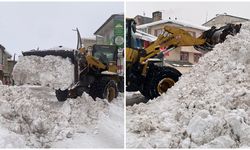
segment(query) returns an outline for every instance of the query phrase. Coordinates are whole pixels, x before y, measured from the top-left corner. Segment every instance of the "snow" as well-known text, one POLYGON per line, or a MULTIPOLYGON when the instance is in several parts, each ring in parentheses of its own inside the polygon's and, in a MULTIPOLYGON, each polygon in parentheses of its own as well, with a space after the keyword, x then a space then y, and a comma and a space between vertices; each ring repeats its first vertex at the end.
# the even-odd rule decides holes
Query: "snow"
POLYGON ((157 21, 150 23, 145 24, 137 26, 137 29, 141 29, 156 25, 166 23, 171 23, 180 25, 184 27, 188 27, 198 29, 205 31, 209 29, 211 28, 209 28, 204 26, 198 25, 196 25, 192 23, 185 21, 175 20, 169 19, 165 19, 163 20, 157 21))
POLYGON ((9 147, 20 148, 24 147, 39 148, 58 147, 65 148, 96 147, 123 148, 123 94, 119 94, 119 97, 110 103, 106 100, 98 99, 95 101, 87 94, 83 92, 83 96, 76 99, 69 99, 64 102, 58 102, 52 89, 48 87, 30 85, 18 86, 7 86, 1 85, 0 90, 0 148, 9 147))
POLYGON ((105 113, 101 113, 98 122, 97 126, 92 131, 84 130, 87 132, 84 134, 77 134, 71 139, 66 140, 57 142, 55 143, 55 147, 64 148, 79 148, 83 147, 94 148, 121 148, 123 147, 124 139, 124 124, 123 118, 124 120, 123 102, 123 98, 124 97, 120 96, 118 101, 114 100, 109 106, 109 110, 105 113))
POLYGON ((17 86, 0 85, 0 148, 48 148, 52 147, 69 148, 100 148, 104 147, 111 148, 123 148, 124 127, 123 94, 119 93, 118 97, 110 103, 104 99, 93 100, 88 94, 84 93, 82 96, 75 99, 68 99, 64 102, 58 102, 55 93, 54 89, 61 88, 61 89, 68 88, 73 82, 73 77, 74 67, 69 60, 54 56, 39 57, 35 56, 26 56, 20 58, 13 71, 13 77, 17 86))
POLYGON ((65 59, 58 56, 47 56, 43 57, 33 56, 23 56, 25 57, 20 57, 19 60, 15 66, 13 70, 13 78, 15 82, 16 85, 23 85, 27 84, 36 85, 48 86, 55 89, 62 89, 62 90, 66 89, 73 83, 74 79, 74 66, 69 59, 65 59))
POLYGON ((26 148, 25 142, 22 135, 19 135, 4 128, 1 128, 0 126, 0 142, 1 148, 26 148))
POLYGON ((108 75, 117 75, 117 73, 108 71, 102 71, 101 74, 108 75))
POLYGON ((126 144, 128 148, 189 148, 249 148, 250 146, 250 66, 250 24, 243 24, 241 32, 234 37, 230 36, 224 43, 216 45, 213 51, 210 52, 200 59, 198 64, 194 65, 190 73, 184 74, 181 78, 168 92, 157 98, 146 103, 142 103, 131 106, 127 106, 127 115, 126 119, 127 129, 127 142, 126 144))
POLYGON ((157 38, 156 36, 149 34, 139 30, 137 30, 135 34, 137 38, 151 42, 155 41, 157 38))

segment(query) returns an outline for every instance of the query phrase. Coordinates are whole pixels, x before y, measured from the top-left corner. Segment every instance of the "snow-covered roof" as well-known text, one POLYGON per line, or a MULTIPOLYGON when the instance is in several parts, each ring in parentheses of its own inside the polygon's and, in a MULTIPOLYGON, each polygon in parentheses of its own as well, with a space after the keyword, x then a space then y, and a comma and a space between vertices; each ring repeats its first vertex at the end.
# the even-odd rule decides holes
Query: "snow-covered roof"
MULTIPOLYGON (((103 30, 105 26, 109 24, 109 23, 113 23, 114 22, 110 22, 114 19, 118 19, 123 20, 124 18, 124 14, 120 13, 118 14, 113 14, 99 27, 94 33, 94 35, 103 35, 101 34, 100 34, 101 30, 103 30)), ((105 31, 101 31, 103 32, 105 32, 105 31)))
POLYGON ((137 38, 151 42, 155 41, 157 38, 157 37, 152 35, 139 30, 137 30, 135 34, 137 38))
POLYGON ((141 29, 156 25, 161 24, 167 23, 171 23, 183 26, 184 27, 188 27, 197 29, 201 30, 205 30, 203 31, 210 29, 210 28, 200 25, 196 25, 192 23, 185 21, 173 20, 169 19, 165 19, 165 20, 156 21, 154 22, 141 25, 137 26, 138 29, 141 29))

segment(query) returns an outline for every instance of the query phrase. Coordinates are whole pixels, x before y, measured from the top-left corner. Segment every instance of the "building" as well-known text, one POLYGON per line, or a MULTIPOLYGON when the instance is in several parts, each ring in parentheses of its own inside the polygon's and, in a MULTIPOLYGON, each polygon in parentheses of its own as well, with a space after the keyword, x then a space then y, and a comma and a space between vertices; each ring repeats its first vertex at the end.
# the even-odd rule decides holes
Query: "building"
POLYGON ((119 48, 123 48, 124 42, 124 15, 122 14, 113 14, 112 16, 105 21, 103 25, 101 25, 94 34, 96 37, 96 43, 99 44, 113 45, 117 45, 119 48))
POLYGON ((95 43, 96 45, 96 39, 94 38, 82 38, 82 42, 87 50, 88 50, 89 54, 92 54, 93 46, 95 43))
POLYGON ((238 23, 242 23, 250 20, 248 19, 236 16, 229 15, 226 13, 222 13, 224 14, 218 14, 213 18, 203 24, 203 26, 205 26, 209 27, 214 26, 219 27, 225 25, 229 23, 234 23, 234 24, 238 23))
MULTIPOLYGON (((177 20, 177 18, 173 19, 166 19, 162 20, 162 17, 161 12, 157 11, 158 12, 153 12, 152 17, 154 21, 153 22, 137 26, 137 29, 155 36, 157 37, 163 32, 165 24, 166 25, 172 26, 180 28, 189 32, 192 36, 197 37, 201 35, 203 31, 207 30, 210 28, 199 25, 195 25, 191 23, 186 22, 177 20)), ((191 68, 193 64, 197 63, 199 59, 199 58, 204 54, 194 49, 193 46, 182 46, 184 47, 179 47, 172 51, 166 54, 164 60, 164 64, 170 66, 174 67, 183 73, 188 72, 191 68)))
POLYGON ((150 23, 153 22, 153 18, 148 17, 139 15, 138 15, 134 17, 135 20, 138 26, 139 25, 150 23))
POLYGON ((0 80, 1 80, 3 84, 7 84, 8 85, 12 84, 12 71, 16 62, 15 60, 11 60, 11 56, 5 49, 5 47, 0 44, 0 80))
POLYGON ((118 49, 118 61, 117 59, 118 74, 123 75, 124 73, 124 50, 124 15, 122 14, 113 14, 100 26, 94 34, 96 37, 96 44, 112 45, 116 45, 118 49))

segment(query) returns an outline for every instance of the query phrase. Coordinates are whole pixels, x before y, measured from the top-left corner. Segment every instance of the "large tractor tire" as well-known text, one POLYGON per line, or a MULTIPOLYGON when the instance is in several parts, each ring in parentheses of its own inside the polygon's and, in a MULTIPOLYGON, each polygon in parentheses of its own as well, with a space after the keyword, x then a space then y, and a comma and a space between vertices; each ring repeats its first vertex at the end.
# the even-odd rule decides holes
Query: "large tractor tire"
POLYGON ((181 74, 179 71, 173 68, 164 66, 162 67, 156 66, 152 66, 154 67, 149 68, 147 77, 146 78, 145 82, 141 91, 141 92, 148 100, 151 99, 155 98, 161 95, 166 92, 170 88, 178 81, 181 74))
POLYGON ((57 90, 56 90, 55 94, 56 92, 56 96, 58 100, 58 101, 62 102, 67 100, 68 94, 68 92, 69 94, 68 89, 64 90, 59 90, 61 89, 57 90))
POLYGON ((106 77, 102 78, 101 78, 92 83, 90 89, 90 93, 89 93, 92 98, 94 99, 98 98, 97 97, 102 99, 106 99, 110 102, 115 98, 118 96, 118 89, 115 81, 108 78, 104 78, 106 77))

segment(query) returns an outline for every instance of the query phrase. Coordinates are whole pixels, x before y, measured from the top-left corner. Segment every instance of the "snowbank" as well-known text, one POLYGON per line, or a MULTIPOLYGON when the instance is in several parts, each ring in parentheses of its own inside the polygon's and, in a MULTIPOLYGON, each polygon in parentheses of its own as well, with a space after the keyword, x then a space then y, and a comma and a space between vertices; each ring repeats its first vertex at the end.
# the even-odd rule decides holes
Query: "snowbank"
POLYGON ((1 128, 0 126, 0 142, 1 148, 26 148, 25 142, 23 136, 21 135, 19 135, 4 128, 1 128))
POLYGON ((71 63, 69 59, 64 59, 60 57, 52 56, 41 57, 33 56, 26 56, 19 58, 19 59, 13 70, 13 78, 15 82, 16 85, 22 85, 26 84, 37 85, 48 86, 57 89, 66 89, 73 83, 74 79, 74 67, 72 63, 71 63))
POLYGON ((250 56, 250 24, 244 24, 242 28, 241 33, 233 37, 229 37, 223 44, 218 44, 213 51, 207 53, 191 71, 191 72, 182 76, 178 83, 162 96, 145 104, 139 104, 131 107, 127 107, 127 147, 137 147, 158 148, 162 147, 175 148, 225 148, 246 147, 250 147, 250 56))
POLYGON ((45 148, 52 147, 74 148, 79 147, 99 147, 103 146, 110 147, 116 147, 123 148, 123 95, 114 100, 110 103, 106 100, 99 99, 95 101, 89 96, 84 93, 83 96, 76 99, 70 99, 62 103, 57 101, 53 90, 49 87, 33 86, 29 86, 2 86, 0 89, 0 129, 8 130, 11 134, 0 132, 0 147, 13 147, 17 148, 24 147, 41 147, 45 148), (90 139, 88 143, 84 143, 85 138, 90 139), (11 143, 14 145, 9 145, 11 143))

